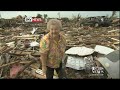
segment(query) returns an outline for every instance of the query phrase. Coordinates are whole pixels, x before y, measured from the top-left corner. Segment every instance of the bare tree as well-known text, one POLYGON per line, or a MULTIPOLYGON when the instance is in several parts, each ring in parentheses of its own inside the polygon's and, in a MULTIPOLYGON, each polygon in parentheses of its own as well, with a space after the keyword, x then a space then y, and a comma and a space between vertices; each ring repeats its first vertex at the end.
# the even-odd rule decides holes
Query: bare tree
POLYGON ((44 14, 44 19, 45 19, 49 16, 47 14, 44 14))
POLYGON ((0 13, 0 15, 0 20, 2 17, 0 13))
POLYGON ((110 19, 112 19, 116 18, 116 15, 117 11, 112 11, 112 16, 111 14, 110 19))
POLYGON ((38 18, 42 18, 42 15, 41 14, 37 14, 36 18, 37 17, 38 18))
POLYGON ((113 11, 112 14, 111 18, 112 16, 113 18, 116 14, 116 11, 113 11))

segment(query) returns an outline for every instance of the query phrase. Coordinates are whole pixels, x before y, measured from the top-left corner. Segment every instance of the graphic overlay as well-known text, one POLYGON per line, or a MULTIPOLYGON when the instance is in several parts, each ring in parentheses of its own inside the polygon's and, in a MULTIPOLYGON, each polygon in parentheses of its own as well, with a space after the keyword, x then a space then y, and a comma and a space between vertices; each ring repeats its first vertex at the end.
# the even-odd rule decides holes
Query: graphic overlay
POLYGON ((25 20, 25 22, 43 22, 42 18, 32 17, 26 17, 25 20))

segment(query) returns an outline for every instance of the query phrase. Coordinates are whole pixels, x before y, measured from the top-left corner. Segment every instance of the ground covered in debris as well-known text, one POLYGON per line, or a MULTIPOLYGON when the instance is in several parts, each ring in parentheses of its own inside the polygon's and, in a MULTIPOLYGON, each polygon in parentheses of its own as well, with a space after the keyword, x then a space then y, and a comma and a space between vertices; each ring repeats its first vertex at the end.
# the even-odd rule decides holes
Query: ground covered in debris
MULTIPOLYGON (((35 70, 41 68, 39 60, 40 55, 39 54, 39 44, 41 37, 45 35, 47 32, 46 28, 46 24, 45 24, 40 26, 41 25, 36 26, 37 28, 38 29, 28 26, 20 25, 20 26, 13 28, 15 27, 4 28, 0 28, 0 77, 3 78, 13 78, 28 79, 32 79, 45 78, 43 77, 35 74, 35 70), (14 68, 15 66, 13 66, 17 64, 19 64, 23 66, 21 69, 17 69, 21 67, 14 68), (22 72, 20 73, 18 78, 14 73, 19 71, 22 70, 22 72), (35 46, 31 44, 29 43, 34 42, 35 44, 35 46), (35 64, 29 64, 31 63, 37 63, 35 64), (14 69, 13 71, 12 69, 13 67, 14 69)), ((96 45, 101 45, 106 46, 115 50, 119 50, 119 36, 120 32, 119 27, 112 27, 114 26, 106 27, 91 27, 87 26, 81 27, 78 25, 74 25, 74 23, 67 23, 63 25, 62 33, 65 35, 67 43, 67 51, 69 48, 77 46, 78 47, 84 46, 90 48, 95 48, 96 45)), ((96 78, 96 77, 93 77, 89 76, 84 70, 76 70, 67 67, 65 70, 67 77, 68 78, 75 79, 96 78)), ((99 78, 101 77, 97 77, 98 79, 99 78)))

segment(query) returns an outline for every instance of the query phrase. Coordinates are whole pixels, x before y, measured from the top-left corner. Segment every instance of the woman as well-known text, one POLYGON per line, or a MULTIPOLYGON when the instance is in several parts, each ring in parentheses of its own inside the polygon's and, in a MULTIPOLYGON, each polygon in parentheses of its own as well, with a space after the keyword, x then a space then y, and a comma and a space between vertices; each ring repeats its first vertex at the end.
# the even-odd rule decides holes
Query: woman
POLYGON ((63 77, 62 68, 62 60, 64 56, 66 46, 66 42, 65 37, 61 34, 60 33, 61 28, 62 30, 62 25, 60 21, 56 19, 51 19, 47 24, 47 30, 49 30, 49 33, 47 34, 41 39, 40 44, 40 52, 41 56, 40 59, 42 63, 42 70, 44 75, 46 75, 46 78, 49 79, 53 79, 54 71, 55 69, 57 73, 59 78, 62 78, 63 77))

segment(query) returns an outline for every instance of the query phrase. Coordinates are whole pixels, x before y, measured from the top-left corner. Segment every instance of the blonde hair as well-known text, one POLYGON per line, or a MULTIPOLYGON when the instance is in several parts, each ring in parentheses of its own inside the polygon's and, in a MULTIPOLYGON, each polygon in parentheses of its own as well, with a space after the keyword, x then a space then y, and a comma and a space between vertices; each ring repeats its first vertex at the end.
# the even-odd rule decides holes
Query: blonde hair
POLYGON ((62 29, 62 25, 60 20, 54 19, 50 19, 47 24, 47 30, 50 30, 50 26, 52 25, 56 25, 60 30, 62 29))

